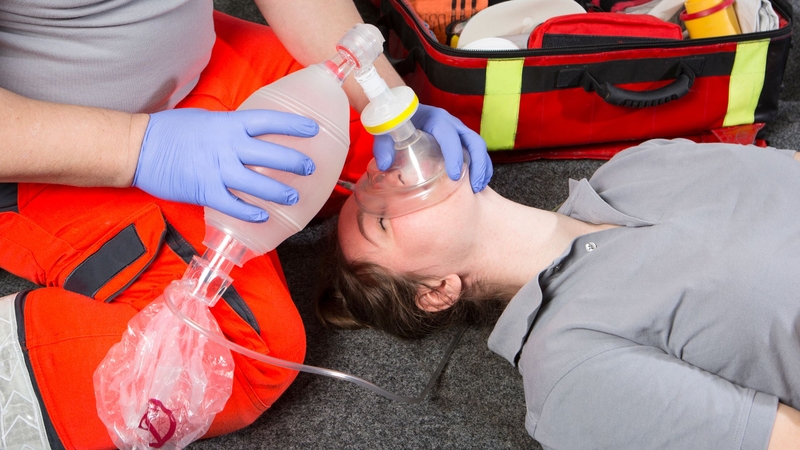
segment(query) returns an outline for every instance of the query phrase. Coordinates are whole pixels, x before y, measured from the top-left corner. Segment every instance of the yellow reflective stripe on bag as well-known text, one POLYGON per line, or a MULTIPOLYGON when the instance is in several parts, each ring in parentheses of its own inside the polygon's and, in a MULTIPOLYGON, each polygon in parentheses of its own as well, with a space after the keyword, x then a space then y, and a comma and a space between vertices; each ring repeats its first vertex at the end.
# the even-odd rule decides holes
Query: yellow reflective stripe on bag
POLYGON ((481 118, 480 134, 485 140, 489 150, 506 150, 513 149, 517 132, 524 58, 503 60, 495 59, 488 60, 486 71, 486 80, 483 107, 481 118))
POLYGON ((723 123, 724 127, 753 123, 755 111, 764 85, 767 57, 770 41, 769 39, 738 43, 733 66, 730 77, 728 107, 723 123))

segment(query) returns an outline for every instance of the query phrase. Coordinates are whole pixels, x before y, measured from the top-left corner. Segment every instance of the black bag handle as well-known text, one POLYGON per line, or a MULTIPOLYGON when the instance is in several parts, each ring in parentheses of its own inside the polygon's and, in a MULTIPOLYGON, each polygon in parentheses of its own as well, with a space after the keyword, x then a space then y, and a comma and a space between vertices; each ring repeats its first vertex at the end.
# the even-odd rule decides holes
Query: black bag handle
POLYGON ((584 70, 583 87, 586 92, 594 91, 602 99, 609 104, 634 108, 641 108, 661 105, 685 96, 689 91, 694 82, 696 76, 694 71, 684 62, 680 62, 678 66, 677 77, 672 83, 657 89, 646 91, 633 91, 617 87, 608 82, 599 81, 588 72, 584 70))

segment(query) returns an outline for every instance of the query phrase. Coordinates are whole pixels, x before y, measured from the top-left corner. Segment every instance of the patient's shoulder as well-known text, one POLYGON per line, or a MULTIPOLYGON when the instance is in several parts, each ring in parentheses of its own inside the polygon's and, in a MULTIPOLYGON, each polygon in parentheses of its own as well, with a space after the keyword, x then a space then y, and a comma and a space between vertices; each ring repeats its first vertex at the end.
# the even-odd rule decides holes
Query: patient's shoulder
POLYGON ((628 214, 644 218, 649 217, 642 209, 679 210, 696 206, 697 202, 719 202, 725 199, 769 195, 777 190, 789 190, 796 192, 800 187, 800 164, 790 158, 794 152, 769 148, 728 144, 699 144, 685 140, 654 140, 621 152, 595 172, 589 181, 597 193, 614 207, 628 214))
POLYGON ((747 167, 752 170, 757 170, 764 166, 768 167, 777 163, 785 162, 785 157, 792 157, 796 151, 749 145, 718 143, 698 143, 685 139, 653 139, 622 151, 613 157, 606 166, 619 170, 629 167, 648 168, 661 171, 673 169, 677 166, 685 170, 689 175, 694 172, 703 173, 710 167, 747 167))

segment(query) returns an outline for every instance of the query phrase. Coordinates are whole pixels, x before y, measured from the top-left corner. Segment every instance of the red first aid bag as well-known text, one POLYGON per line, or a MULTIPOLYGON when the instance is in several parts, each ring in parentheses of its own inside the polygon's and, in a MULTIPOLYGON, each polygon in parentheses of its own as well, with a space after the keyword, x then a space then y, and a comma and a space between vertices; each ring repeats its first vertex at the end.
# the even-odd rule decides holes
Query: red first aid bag
POLYGON ((779 17, 779 28, 775 30, 703 39, 679 39, 674 25, 645 23, 649 18, 626 19, 598 13, 581 14, 583 23, 554 20, 534 33, 541 36, 540 47, 515 50, 466 50, 450 47, 437 40, 407 0, 382 0, 380 23, 387 38, 388 57, 407 84, 415 90, 421 102, 446 109, 485 139, 494 161, 505 162, 544 158, 608 158, 619 151, 648 139, 684 137, 701 142, 753 143, 758 130, 776 117, 782 82, 791 44, 793 9, 787 0, 772 0, 772 5, 779 17), (576 45, 560 45, 569 40, 581 41, 576 45))

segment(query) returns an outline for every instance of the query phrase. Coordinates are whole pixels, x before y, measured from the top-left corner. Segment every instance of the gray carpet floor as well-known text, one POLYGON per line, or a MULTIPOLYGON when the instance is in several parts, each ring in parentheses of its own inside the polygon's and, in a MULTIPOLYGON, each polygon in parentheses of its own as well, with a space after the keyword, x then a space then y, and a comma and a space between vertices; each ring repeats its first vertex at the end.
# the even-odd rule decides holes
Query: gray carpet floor
MULTIPOLYGON (((520 376, 507 362, 487 349, 488 329, 472 328, 467 330, 429 397, 419 405, 408 405, 391 401, 349 383, 302 373, 282 397, 251 426, 232 434, 195 443, 189 447, 194 450, 231 449, 360 448, 381 449, 522 449, 539 448, 524 430, 525 407, 520 376)), ((452 339, 453 333, 442 333, 417 342, 404 342, 375 331, 333 331, 322 328, 314 316, 312 301, 318 290, 317 277, 321 239, 328 223, 319 223, 309 227, 283 243, 278 249, 294 300, 305 322, 308 346, 306 363, 354 374, 400 394, 414 396, 420 392, 452 339)), ((588 160, 572 161, 537 161, 496 166, 491 186, 503 195, 525 204, 551 210, 567 197, 567 179, 588 177, 603 162, 588 160)), ((765 128, 764 136, 773 147, 800 149, 800 87, 797 58, 793 53, 788 64, 779 116, 765 128)), ((250 20, 263 22, 250 0, 215 0, 216 7, 224 12, 250 20)), ((0 296, 33 286, 0 270, 0 296)), ((367 21, 374 20, 376 13, 367 0, 357 0, 357 5, 367 21)), ((792 0, 795 10, 800 9, 800 0, 792 0)))

